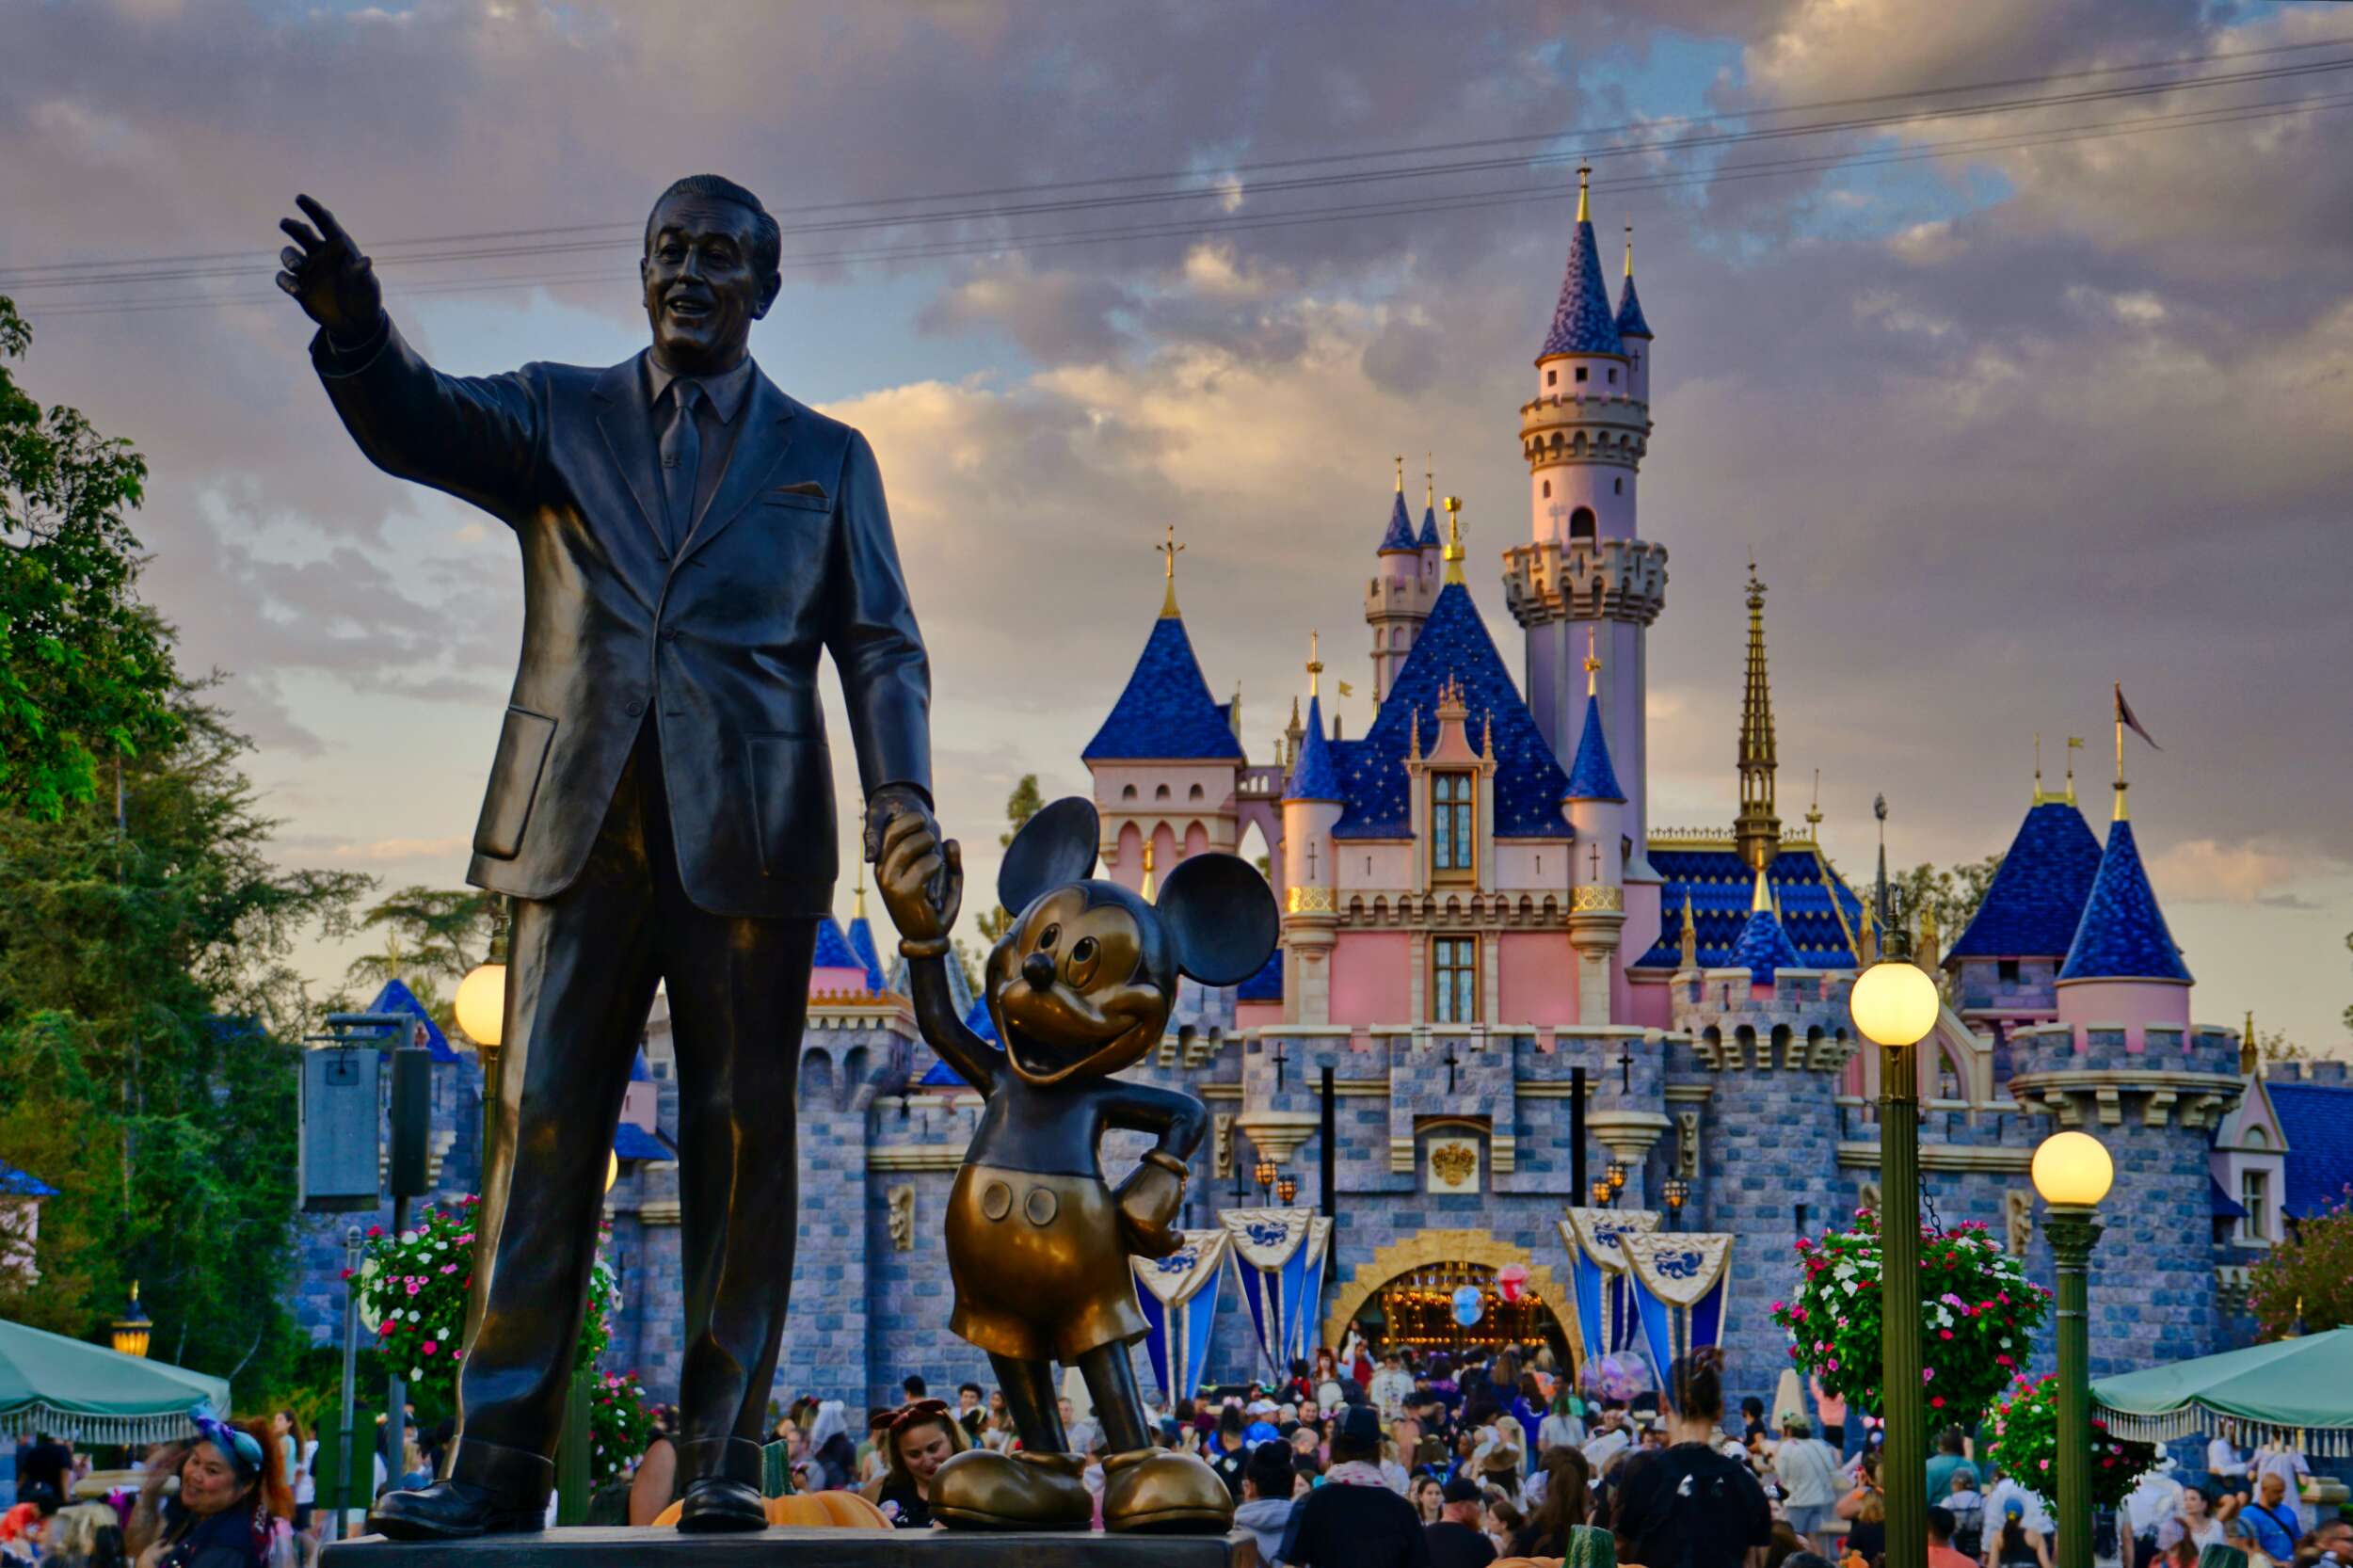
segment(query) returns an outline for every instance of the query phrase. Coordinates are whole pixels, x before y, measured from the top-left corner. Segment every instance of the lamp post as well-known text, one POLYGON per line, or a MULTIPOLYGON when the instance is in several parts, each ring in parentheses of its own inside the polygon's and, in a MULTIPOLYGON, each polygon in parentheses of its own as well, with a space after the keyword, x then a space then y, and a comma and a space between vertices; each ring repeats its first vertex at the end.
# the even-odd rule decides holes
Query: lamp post
POLYGON ((1880 1220, 1882 1271, 1882 1413, 1886 1433, 1881 1476, 1885 1511, 1885 1568, 1926 1568, 1926 1458, 1922 1384, 1918 1124, 1916 1046, 1934 1027, 1942 1003, 1934 982, 1910 960, 1908 934, 1887 915, 1887 890, 1881 878, 1882 959, 1858 977, 1850 996, 1850 1011, 1859 1031, 1881 1048, 1881 1160, 1882 1205, 1880 1220))
POLYGON ((1679 1230, 1681 1213, 1689 1197, 1689 1182, 1678 1176, 1671 1176, 1663 1183, 1663 1197, 1669 1210, 1671 1229, 1679 1230))
POLYGON ((1623 1162, 1613 1160, 1605 1166, 1605 1176, 1610 1191, 1612 1203, 1623 1192, 1627 1181, 1628 1174, 1627 1168, 1623 1162))
POLYGON ((2090 1430, 2088 1316, 2088 1271, 2090 1254, 2103 1229, 2096 1222, 2096 1207, 2111 1188, 2115 1169, 2108 1152, 2095 1138, 2078 1131, 2061 1131, 2045 1140, 2032 1156, 2032 1182, 2047 1206, 2045 1228, 2052 1246, 2057 1283, 2057 1432, 2058 1568, 2091 1568, 2090 1430))
POLYGON ((1262 1205, 1269 1201, 1268 1195, 1275 1181, 1277 1167, 1274 1160, 1262 1155, 1257 1161, 1254 1172, 1255 1177, 1261 1193, 1262 1205))
POLYGON ((503 1033, 507 968, 508 923, 506 900, 494 894, 492 938, 488 958, 461 980, 453 1001, 453 1012, 460 1029, 475 1043, 483 1075, 483 1106, 481 1162, 485 1177, 495 1136, 497 1106, 499 1102, 498 1071, 503 1033))
POLYGON ((152 1322, 140 1304, 138 1284, 135 1280, 131 1288, 125 1315, 111 1324, 111 1345, 117 1353, 136 1358, 147 1357, 152 1337, 152 1322))
POLYGON ((1287 1208, 1294 1204, 1297 1194, 1297 1183, 1295 1178, 1288 1175, 1279 1177, 1275 1185, 1275 1192, 1278 1203, 1287 1208))
POLYGON ((1590 1184, 1589 1194, 1593 1207, 1602 1208, 1610 1207, 1614 1192, 1607 1177, 1597 1177, 1590 1184))

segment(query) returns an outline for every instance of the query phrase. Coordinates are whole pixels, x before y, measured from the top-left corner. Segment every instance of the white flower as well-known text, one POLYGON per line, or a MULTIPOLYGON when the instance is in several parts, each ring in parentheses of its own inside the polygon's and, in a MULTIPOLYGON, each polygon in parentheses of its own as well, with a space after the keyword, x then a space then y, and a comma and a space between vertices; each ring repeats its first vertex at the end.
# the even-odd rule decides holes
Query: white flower
POLYGON ((424 1374, 421 1367, 412 1367, 408 1375, 408 1382, 420 1382, 423 1378, 424 1374))
POLYGON ((1850 1297, 1854 1296, 1857 1292, 1859 1288, 1852 1280, 1845 1282, 1843 1288, 1846 1293, 1850 1297))
POLYGON ((417 1234, 413 1231, 407 1231, 400 1234, 399 1240, 401 1245, 413 1245, 417 1240, 417 1234))

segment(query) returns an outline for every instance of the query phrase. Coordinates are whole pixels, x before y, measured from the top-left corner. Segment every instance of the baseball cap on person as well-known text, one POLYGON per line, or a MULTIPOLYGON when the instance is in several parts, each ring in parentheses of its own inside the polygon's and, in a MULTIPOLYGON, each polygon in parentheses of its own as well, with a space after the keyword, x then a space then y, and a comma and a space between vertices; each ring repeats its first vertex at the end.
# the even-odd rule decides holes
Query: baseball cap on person
POLYGON ((1483 1491, 1480 1485, 1465 1476, 1458 1476, 1445 1483, 1442 1492, 1443 1500, 1448 1503, 1480 1502, 1483 1500, 1483 1491))

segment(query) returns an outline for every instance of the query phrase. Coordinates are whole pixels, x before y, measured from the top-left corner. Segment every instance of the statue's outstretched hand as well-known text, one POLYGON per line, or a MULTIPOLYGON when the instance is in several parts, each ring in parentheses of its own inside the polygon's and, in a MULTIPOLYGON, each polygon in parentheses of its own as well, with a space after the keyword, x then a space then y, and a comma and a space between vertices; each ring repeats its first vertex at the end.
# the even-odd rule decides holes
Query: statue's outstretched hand
POLYGON ((281 248, 276 281, 339 346, 360 345, 374 332, 382 312, 381 290, 369 261, 328 209, 305 194, 296 202, 317 229, 294 218, 282 218, 279 227, 297 244, 281 248))
POLYGON ((950 935, 960 908, 963 887, 960 846, 956 840, 938 841, 927 819, 910 811, 894 817, 884 831, 877 869, 877 887, 888 913, 904 938, 919 941, 941 940, 950 935))

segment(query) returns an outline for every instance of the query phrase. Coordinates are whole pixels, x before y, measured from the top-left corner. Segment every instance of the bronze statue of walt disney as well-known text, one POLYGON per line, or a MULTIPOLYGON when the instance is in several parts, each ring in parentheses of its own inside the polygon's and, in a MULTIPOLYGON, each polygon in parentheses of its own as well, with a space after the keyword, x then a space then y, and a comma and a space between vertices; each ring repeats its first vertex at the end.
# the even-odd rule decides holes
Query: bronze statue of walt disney
POLYGON ((1086 1528, 1093 1504, 1059 1418, 1052 1363, 1079 1367, 1107 1436, 1102 1517, 1112 1531, 1217 1532, 1229 1527, 1233 1506, 1226 1486, 1199 1457, 1154 1448, 1128 1346, 1146 1336, 1128 1257, 1174 1253, 1188 1165, 1209 1125, 1204 1106, 1187 1095, 1113 1079, 1162 1038, 1181 973, 1211 986, 1237 984, 1263 964, 1277 939, 1277 910, 1264 877, 1231 854, 1193 854, 1172 870, 1154 903, 1112 882, 1093 879, 1099 821, 1088 801, 1067 797, 1039 811, 1010 844, 999 879, 999 902, 1017 914, 988 957, 983 989, 1003 1052, 965 1028, 952 1001, 943 963, 963 889, 959 847, 913 814, 892 821, 883 835, 877 882, 908 959, 919 1024, 936 1051, 984 1095, 986 1105, 950 1198, 946 1246, 955 1291, 952 1331, 988 1353, 1022 1441, 1019 1453, 969 1450, 943 1464, 933 1481, 932 1512, 953 1528, 1086 1528), (1101 1176, 1096 1144, 1113 1127, 1155 1133, 1158 1142, 1115 1189, 1101 1176))

